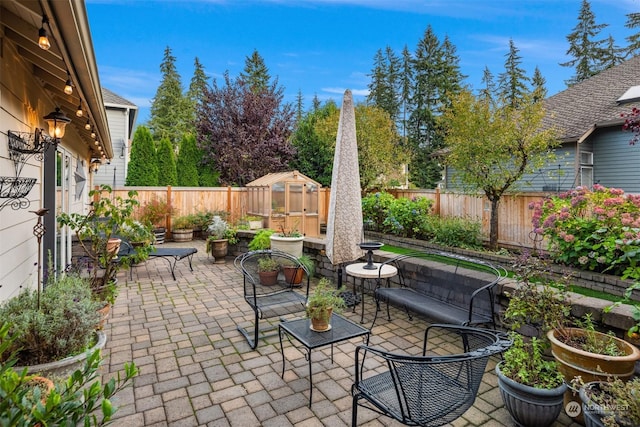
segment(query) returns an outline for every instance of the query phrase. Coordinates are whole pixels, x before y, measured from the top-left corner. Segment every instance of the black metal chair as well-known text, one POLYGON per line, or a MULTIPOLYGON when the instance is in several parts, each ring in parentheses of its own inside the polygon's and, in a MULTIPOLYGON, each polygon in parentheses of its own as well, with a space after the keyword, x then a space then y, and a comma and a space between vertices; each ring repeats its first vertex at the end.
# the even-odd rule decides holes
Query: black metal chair
POLYGON ((474 403, 489 357, 500 353, 510 346, 511 342, 505 334, 490 330, 465 326, 433 324, 426 329, 422 356, 414 356, 389 352, 363 345, 357 347, 355 355, 355 382, 352 387, 353 404, 352 409, 352 426, 357 426, 357 407, 362 406, 410 426, 440 426, 451 422, 458 418, 474 403), (426 355, 428 337, 432 328, 440 328, 459 337, 462 352, 458 354, 442 355, 426 355), (385 372, 380 371, 384 365, 388 368, 385 372))
POLYGON ((275 332, 277 327, 271 326, 260 330, 259 325, 260 319, 274 318, 305 311, 305 305, 309 294, 310 274, 303 264, 294 256, 284 252, 272 250, 264 250, 245 253, 237 257, 234 262, 235 266, 243 275, 244 298, 254 311, 254 326, 252 331, 238 325, 237 329, 244 335, 252 349, 256 348, 260 337, 265 338, 274 334, 269 335, 269 332, 275 332), (276 283, 267 285, 262 283, 259 272, 259 260, 264 257, 274 259, 281 267, 288 266, 303 271, 303 282, 297 286, 293 281, 294 274, 287 278, 281 268, 278 274, 276 283))

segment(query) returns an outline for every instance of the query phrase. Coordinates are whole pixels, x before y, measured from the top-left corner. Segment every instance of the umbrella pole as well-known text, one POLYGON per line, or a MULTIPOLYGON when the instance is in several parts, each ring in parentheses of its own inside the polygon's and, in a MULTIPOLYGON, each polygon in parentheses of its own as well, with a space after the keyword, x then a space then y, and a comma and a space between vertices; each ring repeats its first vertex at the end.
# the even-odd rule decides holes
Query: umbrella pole
POLYGON ((337 283, 337 287, 339 290, 342 286, 343 276, 343 271, 342 264, 341 262, 338 266, 338 274, 337 283))

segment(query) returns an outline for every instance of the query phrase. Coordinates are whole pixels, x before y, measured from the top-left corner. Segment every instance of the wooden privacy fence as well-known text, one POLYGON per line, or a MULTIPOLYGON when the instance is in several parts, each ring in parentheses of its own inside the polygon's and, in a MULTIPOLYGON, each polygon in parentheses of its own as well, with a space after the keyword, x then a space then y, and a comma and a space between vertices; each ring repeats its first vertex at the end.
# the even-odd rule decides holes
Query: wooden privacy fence
MULTIPOLYGON (((142 205, 155 197, 166 198, 176 210, 176 216, 191 214, 201 211, 227 211, 231 220, 237 220, 247 213, 248 202, 246 188, 238 187, 114 187, 114 194, 126 198, 128 190, 138 191, 138 199, 142 205)), ((434 213, 446 217, 459 217, 482 222, 482 235, 488 239, 490 219, 490 202, 481 196, 436 190, 389 190, 397 198, 403 197, 407 198, 424 197, 433 200, 434 213)), ((535 243, 532 237, 532 217, 533 211, 529 209, 529 204, 544 197, 547 193, 537 192, 503 196, 499 209, 499 244, 503 246, 533 248, 535 243)), ((330 193, 330 188, 320 188, 319 216, 321 224, 326 224, 330 193)))

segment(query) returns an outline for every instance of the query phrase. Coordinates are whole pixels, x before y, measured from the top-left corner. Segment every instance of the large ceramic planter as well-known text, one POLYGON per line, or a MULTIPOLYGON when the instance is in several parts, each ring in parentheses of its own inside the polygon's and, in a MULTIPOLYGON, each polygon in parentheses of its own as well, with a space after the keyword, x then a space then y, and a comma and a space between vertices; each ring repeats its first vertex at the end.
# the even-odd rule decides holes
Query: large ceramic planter
POLYGON ((567 388, 565 384, 553 389, 541 389, 521 384, 503 375, 498 364, 496 370, 500 392, 506 408, 517 425, 527 427, 546 427, 552 425, 560 413, 563 407, 563 397, 567 388))
MULTIPOLYGON (((88 355, 92 353, 97 349, 101 350, 105 347, 107 338, 105 333, 102 331, 96 331, 97 337, 97 342, 95 346, 80 354, 63 359, 58 361, 36 365, 27 366, 27 374, 38 374, 47 377, 67 377, 72 374, 75 370, 83 368, 88 355)), ((21 367, 13 367, 16 371, 21 372, 26 366, 21 367)))
POLYGON ((270 236, 271 250, 277 250, 288 253, 298 258, 302 257, 303 249, 304 237, 285 237, 273 235, 270 236))
MULTIPOLYGON (((634 373, 636 360, 640 360, 640 350, 634 346, 621 339, 613 337, 618 347, 626 355, 622 356, 610 356, 584 351, 570 346, 560 341, 557 329, 555 329, 548 332, 547 336, 551 344, 551 351, 558 364, 558 368, 565 378, 565 382, 570 382, 573 378, 580 376, 584 382, 599 381, 606 381, 611 377, 618 377, 624 380, 629 379, 634 373)), ((574 395, 568 390, 565 394, 565 405, 571 402, 580 403, 579 397, 574 395)), ((587 331, 577 328, 566 328, 568 333, 578 336, 584 336, 587 331)), ((594 332, 598 338, 609 339, 608 335, 598 332, 594 332)), ((584 423, 582 413, 575 420, 584 423)))
POLYGON ((176 242, 187 242, 193 240, 193 229, 176 229, 172 231, 173 240, 176 242))

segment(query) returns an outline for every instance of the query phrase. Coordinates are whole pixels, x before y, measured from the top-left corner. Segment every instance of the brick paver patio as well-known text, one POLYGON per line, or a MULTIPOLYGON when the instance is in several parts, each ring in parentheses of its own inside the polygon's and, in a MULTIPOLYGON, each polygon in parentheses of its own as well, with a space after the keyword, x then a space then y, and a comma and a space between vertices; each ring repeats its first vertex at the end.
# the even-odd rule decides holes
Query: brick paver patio
MULTIPOLYGON (((242 278, 229 258, 225 264, 214 264, 204 251, 204 241, 198 240, 181 245, 198 247, 198 252, 193 261, 194 272, 190 271, 186 262, 182 260, 176 270, 177 281, 173 280, 165 262, 149 261, 135 268, 132 282, 124 271, 120 273, 120 292, 105 329, 108 337, 103 368, 105 379, 122 368, 125 362, 134 360, 141 372, 130 386, 113 399, 119 409, 114 426, 276 426, 349 426, 351 421, 351 387, 354 375, 354 348, 363 341, 356 339, 334 346, 334 364, 330 363, 329 348, 313 351, 314 387, 312 409, 308 408, 308 371, 304 354, 287 342, 284 347, 288 367, 281 379, 282 360, 277 336, 262 342, 254 352, 236 328, 237 323, 250 325, 253 313, 242 297, 242 278)), ((455 422, 454 426, 509 426, 514 425, 502 402, 493 370, 497 359, 491 359, 474 406, 455 422)), ((392 323, 380 318, 371 334, 370 344, 390 350, 418 354, 421 350, 422 336, 427 323, 416 317, 410 322, 402 312, 394 311, 392 323)), ((361 427, 394 426, 399 424, 365 409, 359 409, 358 417, 361 427)), ((371 296, 365 297, 365 322, 371 322, 375 309, 371 296)), ((563 412, 555 425, 576 426, 563 412)), ((437 343, 444 349, 450 345, 443 334, 437 343)), ((345 316, 357 322, 361 315, 345 311, 345 316)))

